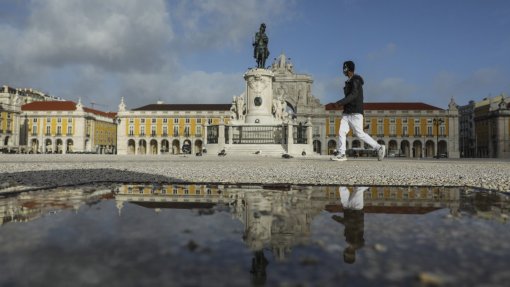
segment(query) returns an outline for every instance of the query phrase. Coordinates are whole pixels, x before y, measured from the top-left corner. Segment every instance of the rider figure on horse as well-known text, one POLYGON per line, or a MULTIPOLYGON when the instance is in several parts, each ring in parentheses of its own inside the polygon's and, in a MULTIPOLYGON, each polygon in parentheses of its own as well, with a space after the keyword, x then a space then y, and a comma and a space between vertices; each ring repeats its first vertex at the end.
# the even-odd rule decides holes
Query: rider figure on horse
POLYGON ((267 36, 265 33, 266 26, 263 22, 259 27, 259 32, 256 32, 255 37, 253 42, 254 50, 254 58, 256 59, 258 68, 265 68, 265 62, 269 55, 270 54, 268 48, 268 41, 269 41, 267 36))

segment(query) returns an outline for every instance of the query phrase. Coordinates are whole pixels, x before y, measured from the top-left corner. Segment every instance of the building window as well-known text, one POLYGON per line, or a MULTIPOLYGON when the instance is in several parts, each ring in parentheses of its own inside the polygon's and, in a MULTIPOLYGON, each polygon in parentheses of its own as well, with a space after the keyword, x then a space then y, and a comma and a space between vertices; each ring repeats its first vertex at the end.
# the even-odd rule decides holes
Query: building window
POLYGON ((62 122, 62 120, 59 116, 59 118, 57 118, 57 122, 60 123, 62 122))
POLYGON ((392 136, 396 135, 396 126, 393 124, 391 124, 390 127, 390 133, 392 136))
POLYGON ((140 136, 145 136, 145 126, 140 126, 140 136))
POLYGON ((200 126, 196 126, 196 136, 201 136, 202 132, 202 127, 200 126))
POLYGON ((51 131, 51 126, 46 126, 46 135, 50 135, 51 131))
POLYGON ((184 190, 184 194, 187 195, 189 194, 189 191, 186 187, 184 190))
POLYGON ((129 121, 130 124, 134 124, 134 119, 132 118, 130 118, 129 121))
POLYGON ((174 129, 173 136, 175 137, 179 136, 179 127, 175 126, 174 125, 174 129))
POLYGON ((212 118, 208 118, 208 124, 212 124, 213 123, 213 119, 212 118))
POLYGON ((167 136, 168 134, 168 127, 167 126, 163 126, 163 136, 167 136))
POLYGON ((174 187, 173 190, 173 194, 176 195, 178 194, 178 192, 177 188, 174 187))
POLYGON ((174 118, 174 124, 178 124, 179 122, 179 118, 174 118))
POLYGON ((68 118, 67 122, 68 120, 68 123, 72 123, 73 121, 73 119, 72 118, 68 118))
POLYGON ((396 123, 396 119, 393 117, 391 118, 390 119, 390 124, 395 124, 396 123))
POLYGON ((142 118, 141 121, 142 124, 146 123, 145 122, 145 118, 142 118))
POLYGON ((432 126, 429 126, 428 124, 427 129, 427 134, 428 136, 432 136, 433 134, 432 130, 432 126))
POLYGON ((62 127, 61 126, 57 126, 57 135, 61 135, 62 129, 62 127))
POLYGON ((37 118, 34 118, 33 121, 34 123, 37 122, 37 118))
POLYGON ((377 122, 377 134, 379 135, 383 135, 384 133, 383 119, 378 119, 377 122))
POLYGON ((69 125, 67 128, 67 135, 72 135, 72 126, 69 125))
POLYGON ((403 124, 408 124, 408 119, 407 118, 403 118, 402 121, 403 124))
POLYGON ((134 127, 135 126, 131 125, 129 127, 129 135, 132 136, 134 135, 134 127))
POLYGON ((32 128, 32 134, 35 135, 37 134, 37 125, 34 125, 32 128))
POLYGON ((190 123, 190 119, 189 118, 185 118, 185 123, 188 124, 190 123))
POLYGON ((51 123, 51 118, 47 118, 46 121, 48 124, 51 123))
POLYGON ((408 134, 408 126, 403 126, 402 128, 403 130, 402 135, 407 136, 408 134))
POLYGON ((185 126, 184 131, 185 136, 188 137, 190 136, 190 128, 189 126, 185 126))
POLYGON ((157 126, 153 125, 151 127, 151 136, 156 136, 156 127, 157 126))
POLYGON ((156 122, 156 118, 152 118, 151 122, 152 120, 152 124, 155 124, 156 122))
POLYGON ((419 126, 415 126, 414 129, 414 134, 419 136, 420 134, 420 127, 419 126))
POLYGON ((164 124, 168 123, 168 119, 167 118, 163 118, 163 123, 166 123, 164 124))
POLYGON ((444 125, 442 123, 439 128, 439 132, 440 134, 438 135, 442 136, 445 136, 446 134, 446 129, 444 125))

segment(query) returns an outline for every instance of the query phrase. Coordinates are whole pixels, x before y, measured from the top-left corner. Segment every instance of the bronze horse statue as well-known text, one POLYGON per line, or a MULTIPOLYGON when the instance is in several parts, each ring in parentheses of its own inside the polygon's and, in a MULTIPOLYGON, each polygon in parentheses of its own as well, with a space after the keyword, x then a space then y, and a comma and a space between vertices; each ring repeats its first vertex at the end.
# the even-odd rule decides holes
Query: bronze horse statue
POLYGON ((263 22, 260 26, 259 32, 256 33, 255 36, 253 43, 254 49, 254 57, 256 60, 257 64, 257 68, 265 68, 265 64, 266 60, 270 54, 268 48, 268 38, 265 32, 266 25, 263 22))

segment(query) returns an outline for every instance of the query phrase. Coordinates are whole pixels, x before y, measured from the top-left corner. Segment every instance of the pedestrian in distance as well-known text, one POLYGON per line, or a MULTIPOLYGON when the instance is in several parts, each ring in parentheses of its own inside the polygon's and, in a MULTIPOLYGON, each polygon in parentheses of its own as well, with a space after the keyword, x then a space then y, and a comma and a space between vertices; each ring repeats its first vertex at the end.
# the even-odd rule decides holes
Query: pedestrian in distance
POLYGON ((330 158, 331 160, 338 161, 346 161, 346 137, 349 131, 352 129, 354 135, 377 151, 379 162, 385 157, 385 146, 379 144, 363 130, 363 87, 364 81, 362 77, 355 73, 355 65, 353 61, 345 61, 343 64, 343 74, 348 78, 344 87, 344 98, 336 102, 337 105, 343 106, 343 113, 339 130, 339 142, 336 156, 330 158))

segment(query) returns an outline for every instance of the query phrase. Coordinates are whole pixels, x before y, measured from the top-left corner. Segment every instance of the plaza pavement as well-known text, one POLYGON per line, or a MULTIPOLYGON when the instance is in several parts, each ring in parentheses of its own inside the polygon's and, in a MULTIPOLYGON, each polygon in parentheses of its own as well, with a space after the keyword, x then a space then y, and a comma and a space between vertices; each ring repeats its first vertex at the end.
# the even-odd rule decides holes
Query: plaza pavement
POLYGON ((330 161, 328 156, 309 156, 286 159, 279 157, 266 157, 262 155, 231 156, 219 157, 215 155, 196 156, 190 155, 129 156, 109 155, 42 155, 0 154, 0 193, 5 193, 51 187, 95 183, 114 183, 118 182, 145 183, 172 183, 176 182, 240 184, 289 184, 312 185, 356 185, 401 186, 464 186, 510 192, 510 160, 482 159, 422 159, 388 158, 380 162, 373 158, 365 158, 351 159, 345 162, 330 161))

